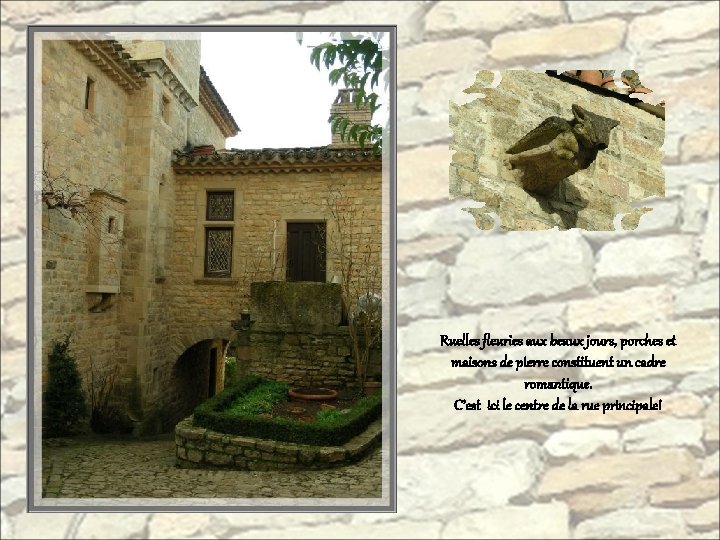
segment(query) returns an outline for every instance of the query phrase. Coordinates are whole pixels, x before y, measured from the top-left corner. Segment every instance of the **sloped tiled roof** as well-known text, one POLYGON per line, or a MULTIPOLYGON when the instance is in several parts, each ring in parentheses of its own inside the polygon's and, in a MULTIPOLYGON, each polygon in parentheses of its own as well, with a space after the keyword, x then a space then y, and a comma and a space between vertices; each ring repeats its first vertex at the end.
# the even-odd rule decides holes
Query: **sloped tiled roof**
POLYGON ((143 68, 135 63, 120 43, 111 39, 104 40, 81 39, 68 41, 73 45, 89 59, 118 83, 125 90, 131 92, 140 88, 145 84, 145 79, 150 76, 143 68))
POLYGON ((614 91, 611 89, 599 86, 583 81, 576 77, 552 70, 547 70, 545 73, 550 76, 571 84, 584 88, 590 92, 600 95, 606 96, 627 103, 647 112, 665 121, 665 111, 664 107, 647 103, 637 97, 633 97, 614 91))
POLYGON ((200 66, 200 102, 206 108, 213 119, 223 133, 224 137, 232 137, 238 134, 240 130, 229 110, 219 94, 202 66, 200 66))
POLYGON ((371 149, 348 148, 335 148, 323 146, 304 148, 268 148, 252 150, 240 150, 236 149, 216 151, 210 154, 201 155, 175 150, 173 158, 173 168, 177 173, 190 174, 238 174, 261 173, 312 172, 331 170, 356 170, 379 169, 382 163, 381 156, 374 154, 371 149))

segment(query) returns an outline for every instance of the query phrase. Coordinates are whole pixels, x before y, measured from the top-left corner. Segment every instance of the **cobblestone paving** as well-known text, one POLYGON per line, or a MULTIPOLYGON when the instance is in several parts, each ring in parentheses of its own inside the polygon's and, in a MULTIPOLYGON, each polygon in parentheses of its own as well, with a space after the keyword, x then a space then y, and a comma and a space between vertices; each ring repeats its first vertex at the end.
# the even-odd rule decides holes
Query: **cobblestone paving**
POLYGON ((332 469, 294 472, 266 472, 219 470, 188 470, 175 467, 175 445, 173 435, 149 440, 126 440, 91 438, 63 439, 67 446, 43 445, 43 497, 79 498, 84 497, 133 498, 154 497, 163 498, 180 497, 199 498, 210 497, 233 498, 278 497, 381 498, 381 451, 379 447, 357 464, 332 469))

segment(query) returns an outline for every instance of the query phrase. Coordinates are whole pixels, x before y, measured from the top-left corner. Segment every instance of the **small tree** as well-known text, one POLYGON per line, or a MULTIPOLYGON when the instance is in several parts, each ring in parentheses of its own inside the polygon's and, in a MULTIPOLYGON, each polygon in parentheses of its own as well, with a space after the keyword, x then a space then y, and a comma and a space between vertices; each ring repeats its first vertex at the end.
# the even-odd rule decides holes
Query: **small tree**
POLYGON ((48 383, 44 398, 44 430, 48 437, 72 435, 78 431, 82 420, 87 417, 87 405, 82 391, 80 375, 78 371, 76 359, 69 353, 70 341, 69 333, 63 340, 54 342, 52 350, 49 356, 48 369, 48 383))
MULTIPOLYGON (((389 85, 389 51, 380 45, 385 33, 380 32, 362 33, 340 32, 331 32, 329 41, 313 47, 310 56, 311 63, 319 70, 323 67, 329 71, 328 78, 331 85, 343 84, 345 88, 352 89, 356 107, 368 107, 373 114, 381 107, 380 98, 387 92, 389 85), (381 78, 384 92, 379 93, 381 78)), ((368 143, 376 154, 380 154, 382 150, 383 126, 378 123, 372 124, 353 124, 347 117, 331 115, 329 120, 333 134, 340 132, 341 140, 357 142, 362 148, 368 143)), ((301 32, 298 36, 298 41, 302 43, 303 36, 301 32)))
POLYGON ((352 204, 346 199, 342 197, 338 189, 333 189, 327 200, 327 208, 334 225, 328 232, 328 238, 326 244, 327 256, 332 259, 335 269, 339 275, 343 305, 348 312, 349 329, 356 374, 359 390, 363 392, 372 349, 376 347, 382 335, 382 313, 381 296, 382 274, 381 245, 381 232, 380 223, 373 221, 372 216, 368 216, 362 207, 352 204))
POLYGON ((90 401, 90 427, 96 433, 129 433, 132 429, 132 423, 118 403, 118 390, 116 385, 119 374, 119 366, 102 369, 96 366, 91 357, 90 362, 90 369, 86 377, 87 390, 90 401))

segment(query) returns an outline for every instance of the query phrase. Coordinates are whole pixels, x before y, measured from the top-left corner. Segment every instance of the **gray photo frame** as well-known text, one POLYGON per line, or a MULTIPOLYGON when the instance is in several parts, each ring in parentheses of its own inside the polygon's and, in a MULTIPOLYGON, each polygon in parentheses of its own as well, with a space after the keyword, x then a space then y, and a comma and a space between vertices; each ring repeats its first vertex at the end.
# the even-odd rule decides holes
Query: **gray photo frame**
MULTIPOLYGON (((397 429, 396 286, 397 256, 396 252, 397 178, 396 166, 397 140, 396 102, 397 96, 397 27, 392 25, 338 26, 181 26, 58 26, 32 25, 27 28, 28 147, 27 176, 29 180, 27 196, 28 236, 27 256, 28 340, 27 377, 28 405, 28 471, 27 496, 29 512, 359 512, 397 512, 397 429), (73 33, 111 35, 115 33, 137 33, 139 39, 146 39, 145 35, 170 32, 195 33, 200 32, 355 32, 362 31, 387 32, 389 39, 389 130, 385 130, 382 163, 382 300, 383 318, 382 347, 382 459, 381 472, 382 496, 378 498, 251 498, 245 499, 179 498, 43 498, 42 439, 41 409, 42 405, 42 274, 46 261, 42 261, 42 227, 41 198, 35 183, 43 171, 38 145, 43 141, 41 132, 42 96, 42 41, 58 34, 73 33)), ((118 291, 99 289, 94 294, 99 302, 94 305, 99 309, 111 304, 118 291)), ((123 205, 126 201, 107 193, 111 204, 123 205)), ((93 102, 86 88, 85 107, 93 102)), ((108 233, 118 224, 111 218, 108 233)))

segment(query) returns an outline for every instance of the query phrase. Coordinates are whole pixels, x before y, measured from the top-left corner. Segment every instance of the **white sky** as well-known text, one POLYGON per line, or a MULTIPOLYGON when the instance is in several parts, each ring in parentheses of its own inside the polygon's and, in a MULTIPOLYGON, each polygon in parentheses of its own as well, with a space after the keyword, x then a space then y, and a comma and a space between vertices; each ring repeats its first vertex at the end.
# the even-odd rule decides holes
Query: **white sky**
POLYGON ((320 34, 305 33, 302 46, 298 44, 295 32, 214 32, 201 34, 201 63, 241 130, 238 136, 228 139, 226 148, 306 147, 327 145, 332 141, 328 120, 331 105, 337 95, 338 86, 332 87, 328 81, 328 72, 324 67, 319 71, 310 62, 310 45, 320 43, 320 34))

